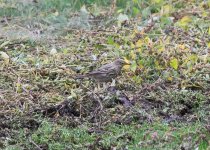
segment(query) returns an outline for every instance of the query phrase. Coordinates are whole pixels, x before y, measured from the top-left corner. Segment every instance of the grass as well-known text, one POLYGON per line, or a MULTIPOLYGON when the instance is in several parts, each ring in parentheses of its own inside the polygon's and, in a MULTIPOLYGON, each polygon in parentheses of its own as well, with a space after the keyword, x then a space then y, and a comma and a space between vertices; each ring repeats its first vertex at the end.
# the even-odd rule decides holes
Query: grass
POLYGON ((48 16, 49 16, 56 11, 60 14, 58 15, 68 15, 74 11, 78 10, 84 5, 90 5, 96 3, 96 4, 100 4, 101 6, 109 4, 110 3, 104 0, 103 1, 99 0, 91 0, 87 1, 81 0, 76 0, 72 1, 66 0, 49 0, 41 1, 43 0, 38 0, 38 3, 34 3, 30 1, 26 1, 6 0, 2 0, 0 7, 0 16, 15 17, 19 16, 20 17, 38 17, 42 18, 48 16))
POLYGON ((36 131, 31 133, 26 136, 26 130, 20 130, 15 145, 7 147, 6 150, 17 149, 22 149, 24 145, 24 147, 28 149, 33 149, 38 148, 35 146, 43 146, 47 145, 48 149, 54 150, 61 149, 86 149, 90 148, 101 149, 109 149, 113 148, 120 149, 126 148, 130 150, 141 149, 145 150, 154 149, 179 149, 183 145, 187 143, 192 150, 199 146, 199 150, 204 150, 208 147, 208 142, 210 139, 210 133, 206 131, 201 123, 195 123, 190 125, 181 123, 172 125, 159 122, 152 124, 145 123, 141 125, 123 125, 111 124, 100 130, 101 133, 90 133, 88 130, 88 126, 83 125, 79 127, 73 128, 69 128, 62 125, 44 120, 41 125, 36 131), (197 134, 201 134, 203 136, 198 137, 197 134))

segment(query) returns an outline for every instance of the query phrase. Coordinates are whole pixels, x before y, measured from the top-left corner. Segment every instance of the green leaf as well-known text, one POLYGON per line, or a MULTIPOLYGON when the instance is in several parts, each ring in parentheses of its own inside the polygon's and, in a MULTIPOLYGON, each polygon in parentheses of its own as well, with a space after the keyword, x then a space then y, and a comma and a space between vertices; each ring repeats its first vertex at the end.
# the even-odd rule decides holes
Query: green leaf
POLYGON ((152 0, 152 2, 157 4, 161 4, 165 1, 161 0, 152 0))
POLYGON ((178 69, 178 61, 175 57, 174 59, 170 60, 170 66, 176 70, 178 69))
POLYGON ((131 71, 135 72, 137 68, 137 66, 136 62, 133 62, 131 66, 131 71))
POLYGON ((138 0, 133 0, 134 5, 135 4, 138 4, 139 3, 138 0))
POLYGON ((113 37, 109 36, 107 39, 107 44, 114 45, 115 42, 114 41, 113 37))
POLYGON ((137 7, 133 7, 133 15, 135 16, 140 13, 140 11, 137 7))

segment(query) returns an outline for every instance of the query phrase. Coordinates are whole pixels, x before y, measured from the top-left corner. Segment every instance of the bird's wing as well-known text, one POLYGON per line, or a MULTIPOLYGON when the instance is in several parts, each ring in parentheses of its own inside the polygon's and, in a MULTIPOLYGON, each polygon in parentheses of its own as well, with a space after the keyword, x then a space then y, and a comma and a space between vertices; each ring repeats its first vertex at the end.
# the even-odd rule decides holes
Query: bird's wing
POLYGON ((115 74, 116 70, 113 66, 108 66, 104 67, 104 66, 98 69, 88 73, 90 75, 96 74, 94 75, 99 74, 97 75, 102 74, 100 75, 105 74, 115 74))
POLYGON ((111 62, 110 64, 106 64, 97 69, 98 70, 102 70, 106 71, 110 69, 112 66, 113 68, 113 64, 111 62))
POLYGON ((89 71, 88 75, 101 74, 106 74, 108 72, 104 70, 95 70, 90 72, 89 71))

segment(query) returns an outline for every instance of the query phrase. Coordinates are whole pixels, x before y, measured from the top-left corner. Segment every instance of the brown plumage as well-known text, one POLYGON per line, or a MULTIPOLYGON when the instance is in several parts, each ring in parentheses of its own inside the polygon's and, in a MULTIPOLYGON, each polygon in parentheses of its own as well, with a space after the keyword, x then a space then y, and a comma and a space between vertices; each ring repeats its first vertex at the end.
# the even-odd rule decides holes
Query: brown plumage
POLYGON ((98 82, 108 82, 112 81, 112 79, 116 78, 121 72, 122 67, 127 63, 124 60, 120 59, 116 59, 116 60, 111 63, 110 63, 103 65, 99 68, 88 73, 84 75, 80 75, 76 77, 79 78, 84 78, 88 77, 93 79, 97 81, 98 82))

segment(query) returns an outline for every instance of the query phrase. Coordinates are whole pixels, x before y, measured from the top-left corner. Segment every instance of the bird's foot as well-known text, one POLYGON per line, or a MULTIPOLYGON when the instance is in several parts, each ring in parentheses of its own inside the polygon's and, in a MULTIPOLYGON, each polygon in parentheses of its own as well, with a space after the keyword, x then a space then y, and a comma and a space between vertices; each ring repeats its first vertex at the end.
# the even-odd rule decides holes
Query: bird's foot
POLYGON ((112 79, 112 81, 111 86, 114 87, 116 86, 116 82, 115 79, 112 79))

